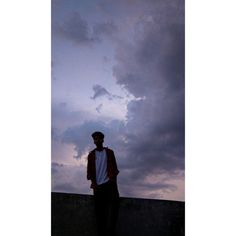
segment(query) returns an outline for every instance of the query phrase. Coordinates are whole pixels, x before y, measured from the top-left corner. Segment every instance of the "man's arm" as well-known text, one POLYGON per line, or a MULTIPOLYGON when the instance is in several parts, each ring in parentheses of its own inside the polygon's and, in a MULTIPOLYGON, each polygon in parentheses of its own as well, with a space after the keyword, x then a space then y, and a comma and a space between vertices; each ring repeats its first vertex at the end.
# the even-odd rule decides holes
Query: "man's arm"
POLYGON ((88 155, 87 160, 87 180, 91 180, 91 160, 90 155, 88 155))
POLYGON ((87 158, 87 180, 91 180, 91 185, 90 187, 94 189, 97 187, 96 181, 93 174, 93 169, 92 156, 89 154, 87 158))
POLYGON ((112 172, 113 175, 112 176, 110 179, 111 181, 115 181, 117 180, 117 176, 119 172, 119 169, 118 171, 116 160, 115 155, 112 149, 111 152, 111 158, 112 172))

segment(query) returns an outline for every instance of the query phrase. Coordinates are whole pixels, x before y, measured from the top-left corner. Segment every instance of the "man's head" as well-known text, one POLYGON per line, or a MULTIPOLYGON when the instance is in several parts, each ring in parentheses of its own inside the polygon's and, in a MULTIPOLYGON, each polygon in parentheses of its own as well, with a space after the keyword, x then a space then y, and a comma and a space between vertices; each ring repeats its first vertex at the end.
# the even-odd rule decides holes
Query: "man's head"
POLYGON ((98 131, 95 132, 91 135, 94 141, 94 144, 98 147, 102 147, 103 146, 104 138, 104 134, 102 132, 98 131))

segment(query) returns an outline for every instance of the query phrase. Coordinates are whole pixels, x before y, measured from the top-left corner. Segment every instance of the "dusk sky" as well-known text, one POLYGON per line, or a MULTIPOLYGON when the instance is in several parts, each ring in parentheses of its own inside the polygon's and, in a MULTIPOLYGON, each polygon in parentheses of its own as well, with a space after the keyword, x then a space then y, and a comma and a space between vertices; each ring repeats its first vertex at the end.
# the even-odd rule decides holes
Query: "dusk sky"
POLYGON ((143 198, 175 200, 184 201, 185 142, 185 113, 184 100, 185 96, 184 79, 184 0, 178 0, 72 0, 52 0, 52 191, 86 194, 92 194, 90 183, 86 178, 87 155, 94 147, 91 133, 98 130, 104 132, 105 136, 104 145, 114 150, 119 170, 118 181, 120 196, 143 198))

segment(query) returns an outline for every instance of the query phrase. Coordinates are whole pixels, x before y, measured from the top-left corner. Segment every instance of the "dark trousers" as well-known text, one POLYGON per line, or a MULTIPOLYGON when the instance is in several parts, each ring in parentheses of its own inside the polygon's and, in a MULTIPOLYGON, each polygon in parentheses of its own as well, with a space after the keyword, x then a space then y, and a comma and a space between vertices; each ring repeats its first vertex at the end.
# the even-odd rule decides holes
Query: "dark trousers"
POLYGON ((119 194, 116 182, 108 181, 107 183, 99 185, 94 191, 95 209, 96 220, 97 226, 97 230, 98 236, 115 236, 115 230, 118 217, 119 209, 119 194))

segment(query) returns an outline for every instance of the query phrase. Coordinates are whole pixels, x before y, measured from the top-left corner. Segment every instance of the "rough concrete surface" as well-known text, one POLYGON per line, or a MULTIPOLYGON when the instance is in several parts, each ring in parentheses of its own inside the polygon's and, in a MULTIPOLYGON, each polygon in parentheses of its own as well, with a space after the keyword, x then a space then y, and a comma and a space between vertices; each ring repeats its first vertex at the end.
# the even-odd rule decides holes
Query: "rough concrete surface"
MULTIPOLYGON (((134 198, 128 198, 120 197, 120 208, 117 229, 117 236, 127 236, 131 235, 140 236, 184 236, 185 232, 185 203, 183 202, 163 200, 144 199, 134 198)), ((52 236, 96 236, 95 218, 93 204, 93 196, 91 195, 74 194, 64 193, 57 193, 53 192, 52 195, 52 236)))

